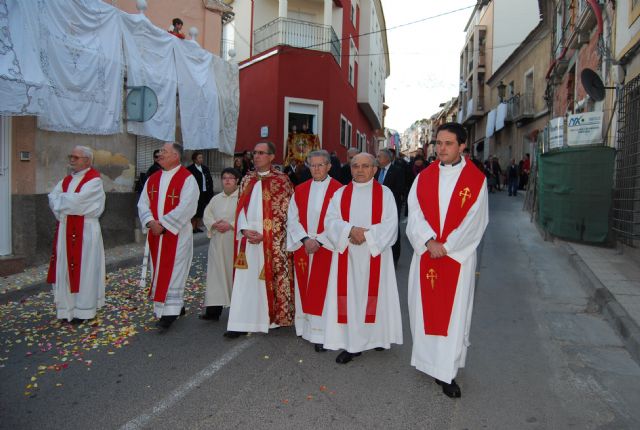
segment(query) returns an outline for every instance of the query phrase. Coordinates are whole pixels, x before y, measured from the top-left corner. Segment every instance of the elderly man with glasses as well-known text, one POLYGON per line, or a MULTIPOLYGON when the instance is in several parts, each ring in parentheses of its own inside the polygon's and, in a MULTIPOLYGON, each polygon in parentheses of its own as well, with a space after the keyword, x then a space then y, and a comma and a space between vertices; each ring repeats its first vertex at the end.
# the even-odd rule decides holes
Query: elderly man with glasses
POLYGON ((253 153, 254 171, 250 171, 243 179, 240 188, 235 225, 237 242, 236 247, 235 271, 226 338, 236 338, 247 332, 268 332, 270 328, 292 325, 294 316, 294 292, 291 256, 286 250, 287 214, 290 199, 293 193, 293 186, 287 175, 274 169, 272 163, 275 157, 275 145, 271 142, 260 142, 255 147, 253 153))
POLYGON ((313 343, 317 352, 327 351, 323 348, 324 338, 324 324, 323 313, 333 250, 317 240, 316 236, 324 231, 324 219, 330 199, 342 184, 329 176, 331 161, 329 153, 325 150, 318 150, 308 153, 307 162, 313 178, 304 182, 296 187, 294 195, 289 203, 288 218, 287 250, 294 253, 295 293, 296 312, 295 317, 296 334, 313 343))
POLYGON ((105 258, 99 218, 105 208, 105 195, 100 173, 92 168, 93 152, 89 147, 76 146, 68 157, 71 173, 58 183, 48 196, 50 208, 58 221, 47 280, 53 287, 57 318, 76 324, 95 317, 98 308, 104 306, 105 284, 105 258))

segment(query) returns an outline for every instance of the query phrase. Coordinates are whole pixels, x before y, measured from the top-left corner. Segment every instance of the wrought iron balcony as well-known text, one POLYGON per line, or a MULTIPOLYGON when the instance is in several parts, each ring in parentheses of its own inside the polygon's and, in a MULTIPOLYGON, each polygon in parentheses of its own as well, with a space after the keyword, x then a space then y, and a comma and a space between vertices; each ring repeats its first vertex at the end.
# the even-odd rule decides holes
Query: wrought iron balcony
POLYGON ((279 45, 283 45, 326 52, 330 52, 334 57, 336 61, 340 65, 341 47, 340 42, 335 32, 332 27, 294 19, 286 18, 277 18, 254 31, 254 54, 258 54, 279 45))
POLYGON ((534 106, 534 96, 533 92, 526 92, 524 93, 515 95, 506 101, 508 106, 507 115, 505 119, 506 122, 523 122, 534 117, 535 113, 534 106))

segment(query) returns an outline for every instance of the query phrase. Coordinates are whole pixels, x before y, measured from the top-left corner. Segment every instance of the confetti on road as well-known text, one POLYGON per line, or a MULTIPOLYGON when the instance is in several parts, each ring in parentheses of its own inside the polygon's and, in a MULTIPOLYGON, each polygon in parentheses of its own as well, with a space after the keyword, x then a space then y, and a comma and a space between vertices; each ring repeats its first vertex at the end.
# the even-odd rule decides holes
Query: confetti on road
MULTIPOLYGON (((25 396, 32 398, 39 387, 35 381, 39 378, 40 385, 62 387, 62 382, 55 383, 47 377, 70 368, 86 367, 88 371, 103 357, 116 355, 119 349, 131 344, 138 334, 156 330, 152 302, 147 298, 148 290, 139 289, 140 268, 136 266, 109 273, 107 277, 105 306, 98 311, 96 318, 77 326, 58 320, 51 292, 44 292, 30 296, 21 300, 0 305, 0 368, 0 372, 11 370, 11 363, 20 361, 20 357, 28 363, 34 360, 25 370, 25 396)), ((188 280, 184 298, 186 309, 197 309, 201 307, 205 288, 206 256, 196 256, 193 260, 191 276, 188 280)))

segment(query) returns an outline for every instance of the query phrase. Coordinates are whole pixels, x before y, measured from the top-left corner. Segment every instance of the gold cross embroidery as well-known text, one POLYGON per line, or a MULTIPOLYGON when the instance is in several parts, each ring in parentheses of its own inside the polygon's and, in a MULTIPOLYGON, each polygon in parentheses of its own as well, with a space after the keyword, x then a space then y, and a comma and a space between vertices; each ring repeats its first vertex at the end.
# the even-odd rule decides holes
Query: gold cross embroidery
POLYGON ((158 192, 155 188, 155 185, 152 185, 150 193, 151 193, 151 200, 154 200, 154 194, 158 192))
POLYGON ((459 196, 462 197, 461 206, 462 207, 463 207, 466 200, 466 199, 471 197, 471 195, 469 187, 465 187, 464 189, 460 191, 459 196))
POLYGON ((429 281, 430 280, 432 288, 433 290, 435 287, 435 280, 438 278, 437 273, 433 268, 430 268, 426 277, 429 281))
POLYGON ((170 196, 169 194, 167 197, 169 199, 170 197, 172 206, 175 206, 174 201, 175 199, 179 199, 179 195, 175 195, 175 189, 173 189, 170 196))
POLYGON ((298 262, 298 266, 300 267, 303 272, 307 270, 306 269, 307 264, 304 258, 299 258, 298 262))

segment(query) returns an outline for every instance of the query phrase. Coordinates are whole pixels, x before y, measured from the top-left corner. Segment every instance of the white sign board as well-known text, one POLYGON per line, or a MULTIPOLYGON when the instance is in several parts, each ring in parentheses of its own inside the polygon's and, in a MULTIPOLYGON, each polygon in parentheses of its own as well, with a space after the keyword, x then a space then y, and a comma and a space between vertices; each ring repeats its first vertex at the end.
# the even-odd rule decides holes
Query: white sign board
POLYGON ((602 143, 602 130, 603 112, 588 112, 586 113, 576 114, 568 116, 567 131, 567 145, 570 146, 581 145, 598 144, 602 143))
POLYGON ((549 125, 549 149, 561 148, 563 146, 564 128, 564 117, 558 117, 550 120, 549 125))

